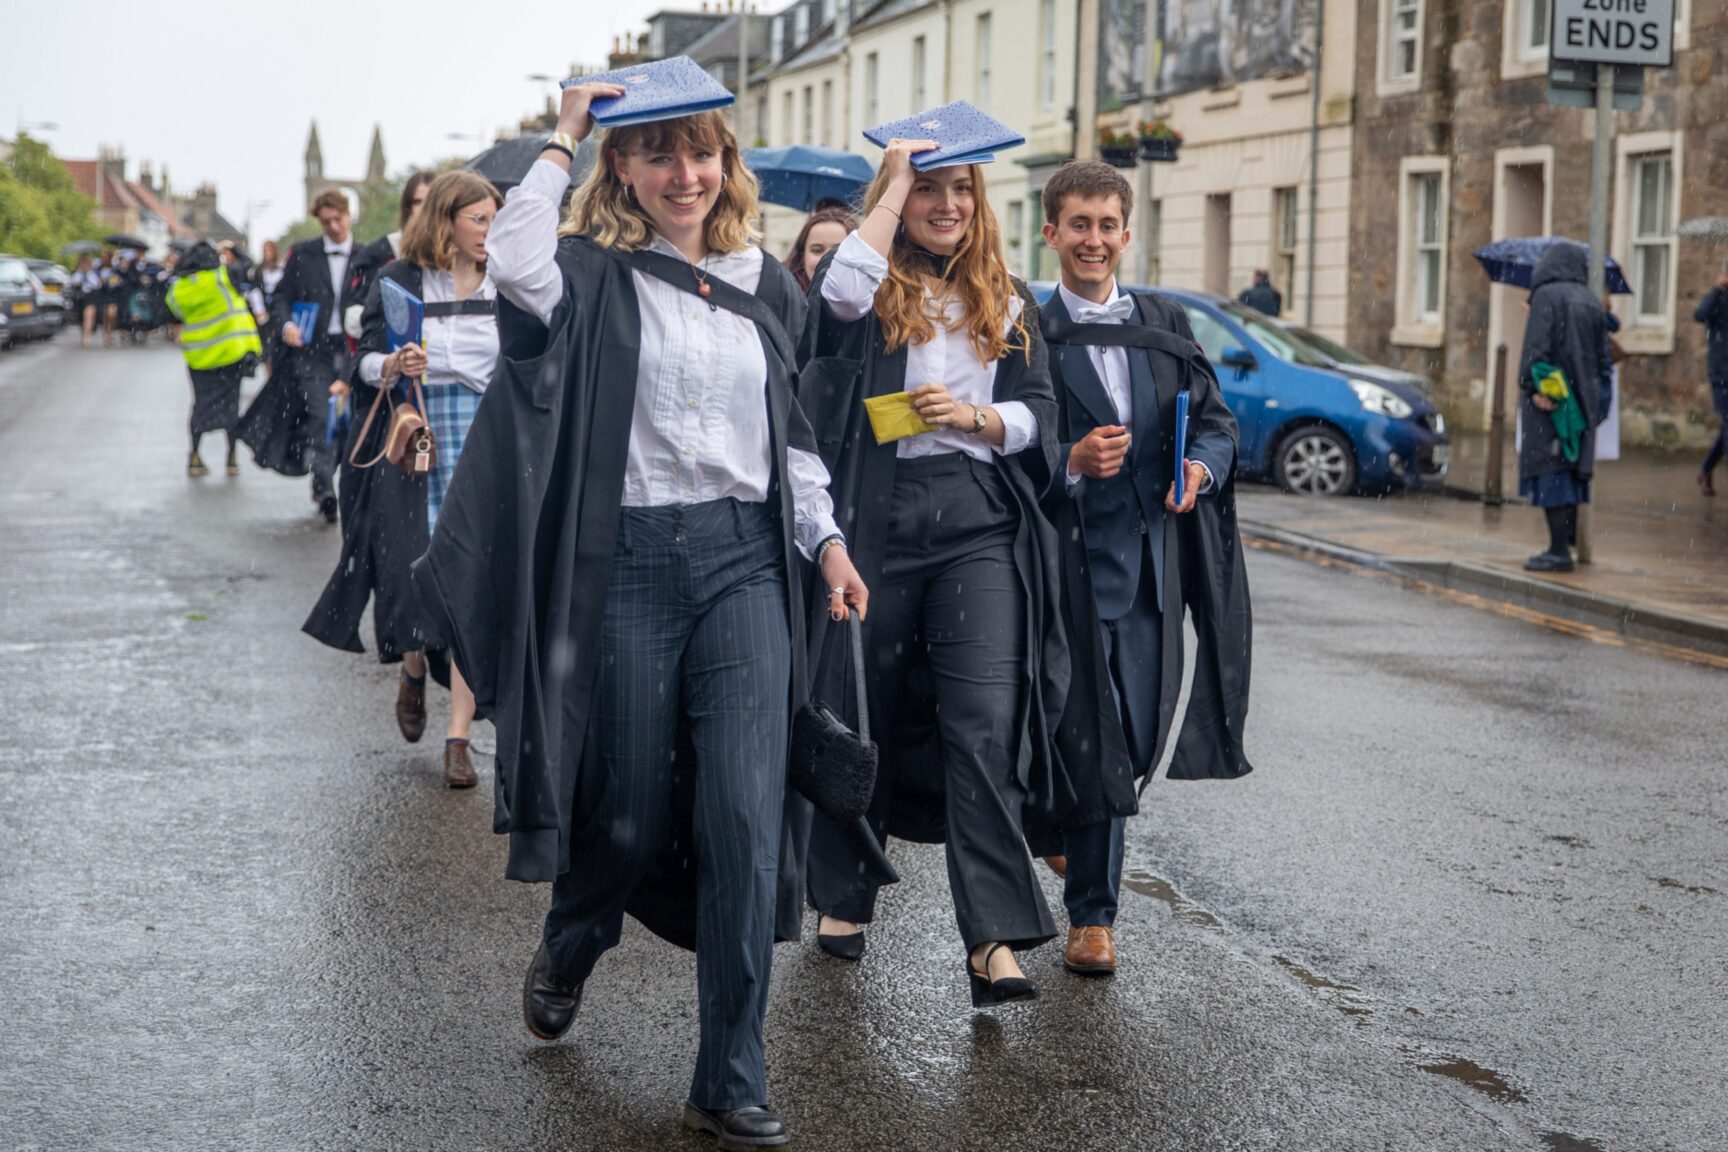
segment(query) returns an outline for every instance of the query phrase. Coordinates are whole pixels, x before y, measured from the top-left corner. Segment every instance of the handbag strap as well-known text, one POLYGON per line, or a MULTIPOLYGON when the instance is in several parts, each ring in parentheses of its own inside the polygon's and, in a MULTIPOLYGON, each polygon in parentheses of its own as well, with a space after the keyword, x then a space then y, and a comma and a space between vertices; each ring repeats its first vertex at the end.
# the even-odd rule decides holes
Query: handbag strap
MULTIPOLYGON (((349 463, 355 467, 364 470, 375 466, 383 460, 388 450, 388 436, 385 444, 373 459, 361 464, 356 458, 362 445, 366 439, 378 410, 385 396, 394 389, 396 385, 384 385, 381 380, 374 400, 351 449, 349 463)), ((423 395, 420 377, 413 377, 412 398, 416 405, 416 411, 426 426, 431 426, 423 395)))
POLYGON ((865 682, 865 664, 860 616, 855 609, 848 609, 848 626, 855 682, 855 692, 860 738, 868 744, 870 740, 870 733, 865 682))

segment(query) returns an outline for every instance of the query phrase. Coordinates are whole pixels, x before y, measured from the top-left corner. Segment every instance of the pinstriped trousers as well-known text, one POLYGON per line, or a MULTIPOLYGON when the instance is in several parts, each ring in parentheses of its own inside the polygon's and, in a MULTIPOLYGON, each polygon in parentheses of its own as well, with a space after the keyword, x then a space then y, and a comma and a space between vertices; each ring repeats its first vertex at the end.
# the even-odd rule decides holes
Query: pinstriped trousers
POLYGON ((603 953, 619 941, 626 900, 655 860, 669 833, 676 742, 681 710, 695 748, 693 835, 697 869, 697 960, 700 1042, 689 1099, 712 1111, 767 1104, 763 1034, 771 965, 781 819, 786 781, 790 652, 787 597, 779 520, 766 505, 723 500, 693 506, 623 509, 604 617, 592 739, 598 741, 598 779, 583 782, 581 807, 590 809, 572 834, 569 869, 556 882, 543 936, 554 965, 567 979, 586 980, 603 953))

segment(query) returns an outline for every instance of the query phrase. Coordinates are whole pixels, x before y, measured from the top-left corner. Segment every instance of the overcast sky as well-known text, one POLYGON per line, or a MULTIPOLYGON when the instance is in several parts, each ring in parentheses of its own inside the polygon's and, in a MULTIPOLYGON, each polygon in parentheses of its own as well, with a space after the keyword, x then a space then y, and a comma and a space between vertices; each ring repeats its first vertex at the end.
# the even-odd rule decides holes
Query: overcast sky
POLYGON ((381 125, 388 171, 478 150, 471 140, 451 140, 449 133, 487 136, 538 108, 554 86, 526 80, 531 73, 564 76, 573 64, 602 67, 614 36, 644 28, 645 17, 664 8, 698 8, 701 0, 365 0, 297 0, 293 3, 193 0, 154 5, 128 0, 8 0, 0 40, 0 135, 11 137, 20 123, 55 122, 53 131, 38 131, 62 158, 94 159, 99 144, 124 147, 133 180, 140 160, 168 166, 173 187, 184 192, 206 179, 217 182, 222 212, 243 228, 250 200, 255 238, 278 234, 303 212, 302 166, 309 125, 317 120, 327 174, 357 178, 364 174, 373 124, 381 125))

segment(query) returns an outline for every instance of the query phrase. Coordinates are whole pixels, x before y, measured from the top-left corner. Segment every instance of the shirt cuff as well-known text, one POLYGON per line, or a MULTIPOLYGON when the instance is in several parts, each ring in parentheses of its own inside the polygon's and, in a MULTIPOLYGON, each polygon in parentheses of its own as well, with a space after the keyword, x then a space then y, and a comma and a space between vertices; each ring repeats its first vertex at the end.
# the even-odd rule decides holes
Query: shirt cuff
POLYGON ((1205 474, 1204 478, 1198 489, 1198 494, 1206 494, 1212 491, 1215 485, 1214 477, 1209 467, 1203 462, 1191 459, 1189 462, 1200 464, 1205 474))
POLYGON ((830 477, 820 457, 801 449, 789 447, 787 451, 787 466, 793 495, 794 533, 795 544, 806 559, 815 560, 818 546, 830 536, 842 536, 834 516, 832 499, 827 489, 830 477))
POLYGON ((1083 478, 1084 475, 1065 470, 1064 477, 1067 487, 1071 489, 1077 486, 1083 478))
POLYGON ((369 384, 379 384, 382 380, 382 364, 386 358, 385 354, 373 351, 366 353, 360 358, 358 369, 359 376, 362 381, 369 384))
POLYGON ((1004 424, 1004 443, 998 451, 1000 455, 1014 455, 1039 442, 1039 425, 1028 407, 1021 401, 1009 401, 998 404, 990 405, 1004 424))
POLYGON ((821 299, 840 320, 851 322, 861 318, 873 308, 875 293, 888 274, 889 266, 887 259, 866 243, 855 232, 848 235, 836 251, 823 282, 821 299))
POLYGON ((518 186, 518 190, 531 192, 550 201, 555 205, 559 203, 570 182, 569 172, 550 160, 542 157, 535 161, 522 181, 518 186))

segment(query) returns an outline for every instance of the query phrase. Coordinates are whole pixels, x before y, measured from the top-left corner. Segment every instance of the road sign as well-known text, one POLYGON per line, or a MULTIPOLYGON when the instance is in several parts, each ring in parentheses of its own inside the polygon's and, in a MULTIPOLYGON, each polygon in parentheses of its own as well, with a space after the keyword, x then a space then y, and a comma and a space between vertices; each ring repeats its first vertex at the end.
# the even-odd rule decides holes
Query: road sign
MULTIPOLYGON (((1547 102, 1553 105, 1594 109, 1597 103, 1595 91, 1599 65, 1554 59, 1551 55, 1548 63, 1547 102)), ((1617 111, 1638 111, 1642 106, 1644 68, 1635 66, 1615 66, 1613 70, 1613 108, 1617 111)))
POLYGON ((1550 53, 1554 58, 1574 61, 1642 66, 1671 67, 1675 0, 1554 0, 1550 53))

